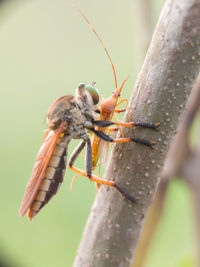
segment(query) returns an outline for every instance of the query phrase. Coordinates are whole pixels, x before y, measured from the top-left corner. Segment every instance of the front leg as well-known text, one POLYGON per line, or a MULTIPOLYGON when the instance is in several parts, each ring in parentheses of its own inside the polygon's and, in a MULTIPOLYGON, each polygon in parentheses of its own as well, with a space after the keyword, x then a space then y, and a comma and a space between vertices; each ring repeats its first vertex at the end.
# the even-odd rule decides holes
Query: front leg
POLYGON ((108 135, 101 131, 93 129, 90 129, 93 133, 101 139, 108 142, 113 143, 122 143, 133 142, 142 144, 147 146, 153 148, 153 147, 155 144, 155 142, 153 141, 148 141, 143 139, 137 138, 120 138, 114 139, 108 135))
POLYGON ((71 169, 75 168, 73 166, 81 151, 82 151, 86 144, 87 142, 86 157, 86 173, 89 178, 92 174, 92 155, 91 142, 89 138, 88 137, 81 141, 81 142, 74 150, 71 155, 69 161, 69 165, 70 169, 71 169))
POLYGON ((156 124, 149 123, 145 123, 141 122, 137 123, 133 122, 126 122, 128 123, 118 122, 107 121, 99 120, 95 120, 91 123, 93 123, 93 125, 100 127, 108 127, 114 125, 126 127, 135 127, 137 126, 147 128, 154 129, 154 130, 158 128, 160 125, 160 123, 154 123, 156 124))
POLYGON ((81 151, 82 151, 85 146, 86 143, 85 140, 82 140, 80 144, 75 148, 71 155, 69 159, 69 167, 73 166, 75 161, 79 155, 81 151))
POLYGON ((90 139, 88 138, 86 141, 87 145, 86 154, 86 173, 89 179, 92 175, 92 148, 90 139))

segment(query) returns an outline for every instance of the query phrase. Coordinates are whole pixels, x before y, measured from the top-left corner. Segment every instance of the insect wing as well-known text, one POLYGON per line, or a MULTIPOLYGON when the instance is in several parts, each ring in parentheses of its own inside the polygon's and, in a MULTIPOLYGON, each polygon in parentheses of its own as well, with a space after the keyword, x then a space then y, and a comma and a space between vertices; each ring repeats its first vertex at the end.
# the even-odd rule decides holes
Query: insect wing
POLYGON ((37 156, 35 165, 34 165, 30 179, 28 182, 25 192, 24 197, 21 204, 19 212, 19 216, 24 216, 26 213, 32 202, 33 201, 44 175, 47 166, 51 156, 58 141, 60 137, 60 133, 61 133, 59 130, 56 132, 52 130, 47 130, 47 131, 44 138, 38 153, 37 156))
POLYGON ((99 151, 100 165, 104 164, 105 162, 105 166, 108 161, 109 153, 109 149, 110 145, 109 147, 110 144, 101 139, 99 143, 99 151))

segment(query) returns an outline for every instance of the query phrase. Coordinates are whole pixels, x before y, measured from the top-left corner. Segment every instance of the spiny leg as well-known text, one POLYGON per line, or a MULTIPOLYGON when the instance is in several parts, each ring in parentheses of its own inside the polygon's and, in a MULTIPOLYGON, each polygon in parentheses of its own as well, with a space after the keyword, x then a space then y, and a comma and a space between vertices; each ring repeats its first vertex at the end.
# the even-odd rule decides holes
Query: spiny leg
POLYGON ((126 198, 131 201, 135 203, 136 203, 136 199, 127 193, 119 186, 113 181, 109 181, 101 179, 99 177, 92 175, 92 156, 91 143, 89 137, 87 140, 83 140, 76 148, 73 152, 69 160, 69 168, 73 171, 87 178, 92 181, 96 182, 97 184, 101 184, 113 187, 114 188, 126 198), (87 142, 86 162, 86 172, 79 169, 73 166, 74 163, 81 151, 84 147, 87 142))

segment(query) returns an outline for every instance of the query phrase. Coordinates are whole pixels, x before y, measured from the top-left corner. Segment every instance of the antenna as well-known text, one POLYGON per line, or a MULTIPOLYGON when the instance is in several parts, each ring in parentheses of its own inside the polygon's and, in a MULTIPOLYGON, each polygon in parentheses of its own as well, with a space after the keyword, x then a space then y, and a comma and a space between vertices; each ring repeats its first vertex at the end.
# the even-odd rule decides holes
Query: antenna
POLYGON ((117 88, 117 80, 115 68, 111 58, 106 47, 101 39, 97 33, 94 28, 91 24, 88 19, 85 15, 80 9, 73 5, 71 6, 75 9, 76 9, 85 20, 92 30, 99 41, 104 49, 108 57, 111 64, 114 76, 115 84, 116 90, 117 88))

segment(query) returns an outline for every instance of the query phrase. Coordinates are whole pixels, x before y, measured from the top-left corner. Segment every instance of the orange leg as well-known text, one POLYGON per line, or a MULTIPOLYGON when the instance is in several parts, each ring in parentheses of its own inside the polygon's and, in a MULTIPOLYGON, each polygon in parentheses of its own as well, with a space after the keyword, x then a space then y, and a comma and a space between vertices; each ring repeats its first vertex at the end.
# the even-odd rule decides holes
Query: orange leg
POLYGON ((70 188, 72 192, 74 184, 76 178, 82 175, 78 174, 74 176, 73 176, 70 188))
POLYGON ((126 102, 126 106, 128 106, 128 100, 125 98, 121 100, 116 106, 119 106, 121 103, 126 102))
POLYGON ((92 181, 96 182, 98 184, 109 186, 114 188, 126 198, 131 201, 135 203, 136 203, 136 199, 125 192, 122 188, 117 185, 116 185, 114 181, 109 181, 101 179, 99 177, 92 175, 93 176, 88 176, 85 172, 75 167, 71 166, 69 166, 71 170, 87 178, 92 181))
POLYGON ((113 187, 125 197, 129 200, 135 203, 136 201, 136 199, 125 192, 122 188, 117 185, 116 185, 114 181, 109 181, 103 180, 96 176, 92 175, 92 159, 91 142, 89 138, 88 139, 84 139, 75 149, 72 153, 69 160, 69 166, 71 170, 76 172, 76 173, 85 177, 92 181, 93 181, 99 184, 102 184, 113 187), (87 143, 86 158, 86 171, 83 171, 73 166, 75 161, 77 158, 79 154, 80 154, 86 143, 87 143))
MULTIPOLYGON (((121 127, 117 125, 116 125, 118 129, 120 132, 121 137, 124 137, 124 134, 121 127)), ((118 122, 118 120, 115 115, 113 115, 114 121, 114 122, 118 122)))
MULTIPOLYGON (((81 170, 81 173, 76 174, 78 175, 73 176, 71 184, 71 192, 73 190, 73 186, 76 178, 77 178, 82 175, 83 170, 82 172, 81 170)), ((94 167, 96 168, 104 164, 105 162, 102 163, 97 165, 94 167)), ((100 187, 100 186, 97 182, 96 185, 98 190, 100 187)), ((71 170, 76 172, 73 168, 75 167, 70 167, 71 170)), ((97 176, 97 174, 95 173, 96 178, 97 176)), ((75 169, 77 169, 76 167, 75 169)))
POLYGON ((130 121, 132 121, 132 118, 130 110, 128 106, 128 99, 125 98, 121 100, 117 105, 117 106, 124 102, 126 102, 126 108, 120 109, 119 110, 117 109, 116 108, 114 112, 118 113, 123 112, 127 110, 128 110, 129 116, 130 121))
POLYGON ((153 141, 148 141, 143 139, 137 138, 122 138, 114 139, 102 132, 94 129, 92 131, 94 132, 96 136, 104 140, 105 141, 113 143, 119 143, 134 142, 146 145, 147 146, 153 148, 153 145, 155 145, 155 142, 153 141))
POLYGON ((93 175, 89 177, 86 172, 79 169, 73 166, 69 166, 71 170, 89 179, 90 180, 100 184, 103 184, 109 186, 114 186, 115 182, 114 184, 114 181, 109 181, 101 179, 98 177, 93 175))
MULTIPOLYGON (((133 202, 137 202, 135 201, 137 200, 128 194, 120 187, 113 181, 102 180, 97 176, 92 175, 92 151, 91 142, 89 138, 84 135, 83 138, 82 142, 76 147, 71 156, 69 160, 69 165, 70 169, 83 176, 101 185, 105 185, 113 187, 125 197, 133 202), (81 152, 85 145, 86 143, 87 145, 86 156, 86 171, 83 171, 73 166, 76 159, 81 152)), ((113 143, 137 142, 148 146, 152 148, 155 143, 156 142, 150 142, 142 139, 136 138, 122 138, 114 139, 109 136, 103 132, 95 129, 90 129, 95 135, 103 140, 113 143)), ((131 122, 133 123, 115 123, 107 121, 103 121, 99 120, 100 121, 93 121, 93 125, 95 125, 101 127, 107 127, 111 125, 123 126, 128 127, 137 126, 141 126, 155 129, 159 124, 154 124, 138 123, 138 124, 131 122)))
POLYGON ((124 134, 120 126, 129 127, 139 126, 144 127, 151 128, 156 130, 159 127, 160 123, 153 124, 151 125, 152 124, 140 123, 136 123, 132 122, 128 123, 120 123, 116 122, 112 124, 118 126, 118 128, 109 128, 108 131, 111 132, 115 132, 119 130, 121 134, 122 137, 124 137, 124 134))
MULTIPOLYGON (((110 142, 114 142, 119 143, 132 142, 136 142, 144 144, 148 146, 151 146, 155 144, 155 142, 154 141, 150 142, 142 139, 134 138, 120 138, 118 139, 112 139, 114 140, 110 142)), ((113 132, 118 131, 118 128, 113 128, 109 129, 109 132, 113 132)))
POLYGON ((113 132, 118 131, 118 128, 112 128, 107 130, 110 132, 113 132))
POLYGON ((126 108, 121 108, 123 109, 115 109, 115 111, 113 112, 118 113, 125 112, 126 110, 126 108))

